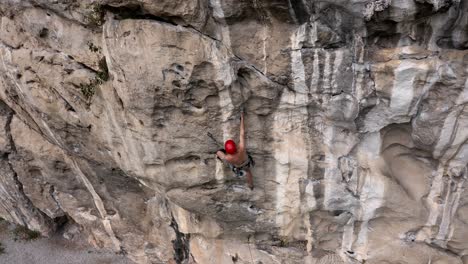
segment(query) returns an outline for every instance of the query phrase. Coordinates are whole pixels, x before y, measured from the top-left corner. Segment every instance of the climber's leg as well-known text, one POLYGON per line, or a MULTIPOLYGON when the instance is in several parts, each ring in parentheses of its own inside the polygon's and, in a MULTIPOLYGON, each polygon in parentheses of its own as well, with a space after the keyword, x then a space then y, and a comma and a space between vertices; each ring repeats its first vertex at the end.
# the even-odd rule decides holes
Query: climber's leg
POLYGON ((246 178, 248 186, 252 191, 254 187, 253 182, 253 177, 251 172, 249 168, 247 168, 243 170, 246 172, 246 178))

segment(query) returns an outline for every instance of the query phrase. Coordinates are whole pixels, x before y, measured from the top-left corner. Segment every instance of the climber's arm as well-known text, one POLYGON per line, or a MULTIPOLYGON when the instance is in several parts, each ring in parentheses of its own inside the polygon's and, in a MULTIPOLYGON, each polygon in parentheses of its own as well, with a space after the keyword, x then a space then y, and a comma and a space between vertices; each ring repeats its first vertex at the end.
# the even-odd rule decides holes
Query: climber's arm
POLYGON ((226 159, 226 155, 222 150, 218 150, 216 153, 217 157, 218 158, 222 160, 225 160, 226 159))
POLYGON ((246 146, 245 145, 245 135, 244 118, 244 114, 242 111, 241 115, 240 130, 239 148, 243 150, 244 150, 246 146))

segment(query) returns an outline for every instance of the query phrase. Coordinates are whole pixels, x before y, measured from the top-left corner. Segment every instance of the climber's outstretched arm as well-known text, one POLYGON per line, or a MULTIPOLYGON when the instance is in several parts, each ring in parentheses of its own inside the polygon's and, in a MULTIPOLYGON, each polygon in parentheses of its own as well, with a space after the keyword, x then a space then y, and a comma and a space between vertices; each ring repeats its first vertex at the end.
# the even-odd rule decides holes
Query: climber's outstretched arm
POLYGON ((239 148, 243 150, 244 150, 246 146, 245 145, 245 135, 244 118, 244 114, 242 111, 241 115, 240 130, 239 148))
POLYGON ((225 160, 226 159, 226 155, 223 151, 219 150, 216 152, 217 157, 221 159, 221 160, 225 160))

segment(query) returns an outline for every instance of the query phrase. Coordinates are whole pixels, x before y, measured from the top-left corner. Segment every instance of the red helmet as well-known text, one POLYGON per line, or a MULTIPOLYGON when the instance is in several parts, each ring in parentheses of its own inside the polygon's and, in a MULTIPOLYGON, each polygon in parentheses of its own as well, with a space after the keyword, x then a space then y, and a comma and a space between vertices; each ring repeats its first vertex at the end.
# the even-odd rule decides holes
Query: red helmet
POLYGON ((225 142, 225 149, 228 154, 235 154, 237 151, 236 145, 234 141, 230 139, 225 142))

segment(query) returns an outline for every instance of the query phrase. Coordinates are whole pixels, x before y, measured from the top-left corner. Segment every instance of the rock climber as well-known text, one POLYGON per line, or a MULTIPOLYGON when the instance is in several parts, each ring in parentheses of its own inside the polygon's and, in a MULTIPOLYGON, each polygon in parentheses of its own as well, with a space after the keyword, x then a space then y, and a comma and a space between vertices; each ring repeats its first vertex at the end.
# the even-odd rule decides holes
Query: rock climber
POLYGON ((232 170, 238 177, 242 176, 246 176, 247 183, 249 188, 253 191, 253 177, 250 168, 254 166, 254 162, 251 156, 247 153, 246 148, 245 139, 244 116, 243 110, 241 113, 240 134, 239 144, 238 145, 231 139, 226 141, 223 149, 218 150, 216 154, 218 158, 227 162, 230 166, 232 170))

